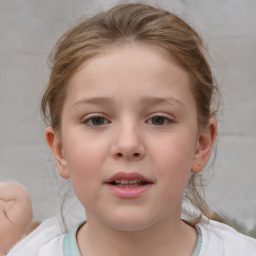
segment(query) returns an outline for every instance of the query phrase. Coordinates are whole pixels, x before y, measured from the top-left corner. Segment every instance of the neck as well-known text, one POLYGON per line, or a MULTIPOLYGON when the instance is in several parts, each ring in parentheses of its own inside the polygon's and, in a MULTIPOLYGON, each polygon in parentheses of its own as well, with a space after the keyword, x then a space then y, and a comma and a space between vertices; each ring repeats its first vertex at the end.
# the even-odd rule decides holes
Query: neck
POLYGON ((171 218, 169 216, 152 226, 143 230, 137 231, 122 231, 114 229, 97 221, 88 218, 88 222, 78 231, 78 245, 81 252, 82 256, 86 255, 95 256, 93 255, 120 256, 135 256, 139 255, 156 256, 162 255, 163 256, 176 255, 183 256, 192 255, 196 243, 197 235, 195 229, 183 222, 180 218, 176 219, 171 218), (186 241, 186 246, 184 246, 184 241, 186 241))

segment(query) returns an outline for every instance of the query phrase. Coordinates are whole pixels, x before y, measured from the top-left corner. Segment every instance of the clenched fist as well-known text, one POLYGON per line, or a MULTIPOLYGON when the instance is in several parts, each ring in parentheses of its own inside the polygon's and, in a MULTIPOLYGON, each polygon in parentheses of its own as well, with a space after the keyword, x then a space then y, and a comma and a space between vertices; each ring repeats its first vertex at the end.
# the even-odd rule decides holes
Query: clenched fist
POLYGON ((8 182, 6 183, 0 183, 0 255, 4 255, 22 236, 24 234, 32 220, 32 211, 30 197, 28 192, 25 187, 18 183, 14 182, 8 182))

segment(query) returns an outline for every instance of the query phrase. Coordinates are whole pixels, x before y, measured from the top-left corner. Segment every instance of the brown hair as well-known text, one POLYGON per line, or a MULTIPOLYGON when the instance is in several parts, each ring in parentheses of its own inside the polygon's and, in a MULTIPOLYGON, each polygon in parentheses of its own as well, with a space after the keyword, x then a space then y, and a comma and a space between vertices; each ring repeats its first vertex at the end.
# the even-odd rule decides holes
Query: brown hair
MULTIPOLYGON (((55 46, 50 56, 50 60, 53 64, 48 86, 43 96, 41 104, 41 109, 45 118, 56 131, 60 130, 61 126, 61 115, 66 93, 68 82, 83 62, 97 55, 118 44, 128 44, 131 42, 138 42, 153 45, 163 49, 183 67, 186 69, 191 79, 192 89, 196 102, 199 127, 204 127, 208 122, 210 117, 214 115, 215 110, 211 109, 213 105, 213 94, 217 91, 209 65, 205 56, 202 40, 196 31, 180 18, 170 12, 144 4, 120 4, 105 12, 102 12, 93 17, 80 22, 64 34, 59 40, 55 46)), ((187 197, 202 213, 207 214, 207 205, 198 191, 197 187, 202 185, 202 181, 201 174, 193 174, 189 182, 187 197)))

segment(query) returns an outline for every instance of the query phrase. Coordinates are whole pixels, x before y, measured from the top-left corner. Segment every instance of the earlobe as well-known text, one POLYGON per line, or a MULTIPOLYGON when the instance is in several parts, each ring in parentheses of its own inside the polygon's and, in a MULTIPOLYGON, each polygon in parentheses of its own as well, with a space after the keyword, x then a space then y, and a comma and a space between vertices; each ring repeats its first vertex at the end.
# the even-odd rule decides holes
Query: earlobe
POLYGON ((48 144, 52 152, 59 171, 60 176, 64 178, 69 178, 69 174, 68 170, 65 156, 64 156, 62 144, 60 134, 54 131, 54 129, 50 126, 46 128, 45 133, 45 137, 48 144))
POLYGON ((193 161, 191 171, 194 172, 200 172, 204 167, 208 161, 209 158, 211 153, 216 136, 217 132, 217 123, 215 118, 210 118, 208 123, 207 126, 200 131, 197 142, 197 145, 193 161))

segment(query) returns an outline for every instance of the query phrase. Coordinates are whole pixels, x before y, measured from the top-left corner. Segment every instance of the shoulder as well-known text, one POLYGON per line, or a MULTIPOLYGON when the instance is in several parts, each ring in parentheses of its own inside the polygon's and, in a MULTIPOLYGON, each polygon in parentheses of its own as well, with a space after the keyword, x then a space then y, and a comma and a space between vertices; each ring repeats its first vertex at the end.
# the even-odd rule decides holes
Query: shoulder
POLYGON ((58 218, 50 218, 45 221, 36 229, 30 234, 18 243, 7 255, 10 256, 29 256, 58 255, 62 255, 62 247, 64 235, 62 231, 61 232, 61 227, 57 219, 58 218))
POLYGON ((200 254, 200 256, 209 255, 222 255, 243 256, 256 256, 256 240, 252 238, 246 236, 238 232, 229 226, 215 221, 210 220, 205 217, 203 217, 200 222, 196 226, 197 229, 200 229, 202 236, 202 244, 200 254))

